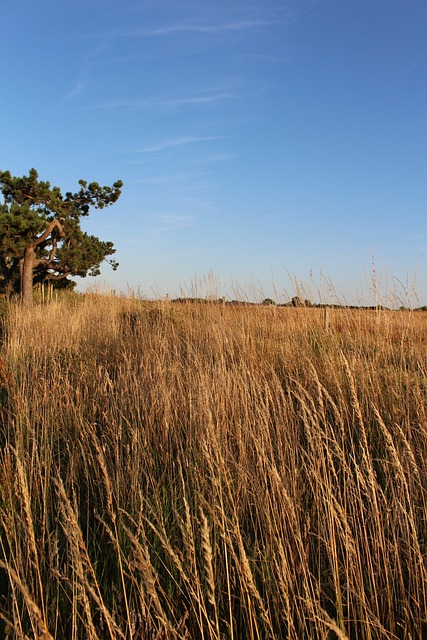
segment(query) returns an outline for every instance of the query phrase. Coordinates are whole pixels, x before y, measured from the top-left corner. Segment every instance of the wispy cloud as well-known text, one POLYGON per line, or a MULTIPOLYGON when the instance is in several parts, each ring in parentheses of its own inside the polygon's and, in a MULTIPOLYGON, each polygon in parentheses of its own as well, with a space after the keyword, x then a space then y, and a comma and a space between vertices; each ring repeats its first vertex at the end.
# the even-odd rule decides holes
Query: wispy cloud
POLYGON ((190 215, 184 215, 173 212, 166 212, 162 213, 158 213, 147 216, 143 216, 152 221, 153 226, 147 229, 146 233, 156 236, 159 234, 168 232, 184 228, 191 226, 194 220, 194 217, 190 215))
POLYGON ((148 153, 157 152, 174 147, 214 140, 221 139, 221 137, 217 136, 184 136, 181 137, 170 139, 157 144, 140 149, 136 152, 143 153, 148 153))
POLYGON ((154 176, 128 181, 129 184, 159 184, 178 183, 182 183, 188 181, 191 176, 190 176, 189 172, 177 172, 179 173, 174 173, 157 176, 154 176))
POLYGON ((230 153, 223 153, 221 154, 214 154, 207 156, 198 157, 193 160, 189 160, 189 164, 196 164, 199 166, 202 164, 218 163, 222 162, 226 162, 232 160, 236 158, 236 154, 230 153))
POLYGON ((135 29, 111 32, 109 37, 163 37, 175 34, 186 34, 190 33, 199 34, 216 34, 249 30, 271 25, 271 21, 256 19, 258 20, 245 20, 215 24, 193 23, 179 23, 163 26, 144 29, 135 29))
POLYGON ((67 102, 71 100, 82 92, 84 85, 82 82, 76 82, 76 83, 72 89, 60 100, 62 104, 67 102))
MULTIPOLYGON (((152 165, 153 162, 158 163, 170 159, 167 150, 177 145, 166 146, 158 147, 159 152, 155 146, 131 151, 131 153, 140 154, 134 159, 128 159, 124 162, 129 166, 148 165, 152 165), (159 153, 161 151, 165 151, 165 153, 159 153)), ((194 156, 186 154, 185 159, 185 165, 189 167, 196 166, 216 164, 228 162, 239 157, 233 153, 214 153, 209 155, 203 155, 195 154, 194 156)), ((189 172, 182 172, 174 176, 186 177, 189 172)), ((205 175, 208 173, 212 175, 214 171, 198 173, 199 176, 202 173, 205 175)), ((153 179, 149 178, 144 180, 144 182, 150 181, 153 182, 158 179, 153 179)), ((141 184, 142 180, 135 180, 135 183, 141 184)), ((217 139, 213 137, 205 139, 217 139)), ((219 137, 218 139, 224 139, 219 137)))
POLYGON ((156 216, 156 220, 162 225, 162 228, 171 229, 175 229, 189 226, 193 220, 193 216, 187 215, 181 215, 174 213, 164 213, 156 216))
POLYGON ((238 97, 236 93, 217 92, 219 93, 211 93, 210 95, 192 96, 188 96, 164 99, 165 100, 159 100, 155 106, 164 107, 176 107, 190 105, 200 105, 213 106, 224 100, 233 99, 238 97))
POLYGON ((194 171, 188 170, 179 172, 159 175, 154 175, 147 177, 128 180, 126 184, 164 185, 173 189, 175 193, 173 197, 177 198, 177 189, 182 194, 204 191, 211 188, 211 181, 212 171, 194 171))
POLYGON ((139 35, 144 36, 166 36, 175 33, 200 33, 204 34, 209 33, 216 33, 232 31, 239 31, 256 28, 270 24, 270 22, 258 20, 244 20, 246 21, 232 22, 214 25, 198 24, 178 24, 162 27, 155 29, 143 30, 139 32, 139 35))
POLYGON ((174 108, 199 105, 206 106, 214 106, 225 100, 237 99, 240 97, 235 93, 221 92, 202 95, 181 96, 168 98, 132 100, 133 99, 125 100, 109 101, 84 107, 85 110, 105 109, 136 108, 174 108))

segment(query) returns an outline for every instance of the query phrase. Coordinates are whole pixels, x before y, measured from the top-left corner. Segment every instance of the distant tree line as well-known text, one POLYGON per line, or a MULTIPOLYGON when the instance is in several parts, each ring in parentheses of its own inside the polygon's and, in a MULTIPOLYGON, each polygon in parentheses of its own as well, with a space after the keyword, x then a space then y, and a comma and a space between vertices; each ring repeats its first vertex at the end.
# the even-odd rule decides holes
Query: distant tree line
MULTIPOLYGON (((369 306, 363 305, 334 304, 324 303, 314 303, 307 299, 303 299, 298 296, 294 296, 290 301, 283 303, 277 303, 271 298, 266 298, 260 303, 251 301, 239 300, 234 299, 230 300, 223 298, 180 297, 171 299, 171 303, 178 304, 188 304, 192 303, 203 304, 221 304, 229 306, 273 306, 279 308, 305 308, 322 309, 326 308, 333 309, 347 309, 382 310, 391 310, 383 305, 373 305, 369 306)), ((423 306, 413 309, 402 306, 398 309, 402 311, 408 310, 417 311, 427 311, 427 306, 423 306)))

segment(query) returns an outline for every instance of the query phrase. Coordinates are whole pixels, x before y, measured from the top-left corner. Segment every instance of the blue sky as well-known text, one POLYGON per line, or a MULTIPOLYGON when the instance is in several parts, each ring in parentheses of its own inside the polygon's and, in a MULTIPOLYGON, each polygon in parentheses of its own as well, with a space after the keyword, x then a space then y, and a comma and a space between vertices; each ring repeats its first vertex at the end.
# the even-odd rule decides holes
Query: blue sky
POLYGON ((137 290, 148 297, 194 291, 231 296, 240 288, 250 297, 275 297, 280 301, 295 293, 294 281, 327 298, 331 282, 341 300, 370 302, 373 258, 380 288, 409 296, 415 277, 420 304, 427 304, 427 1, 421 0, 75 0, 0 0, 2 78, 0 167, 21 176, 34 166, 42 179, 72 191, 80 178, 108 185, 120 178, 125 183, 121 199, 108 210, 93 212, 85 224, 86 230, 115 243, 120 269, 114 273, 105 264, 100 278, 80 280, 80 288, 98 283, 120 290, 137 290))

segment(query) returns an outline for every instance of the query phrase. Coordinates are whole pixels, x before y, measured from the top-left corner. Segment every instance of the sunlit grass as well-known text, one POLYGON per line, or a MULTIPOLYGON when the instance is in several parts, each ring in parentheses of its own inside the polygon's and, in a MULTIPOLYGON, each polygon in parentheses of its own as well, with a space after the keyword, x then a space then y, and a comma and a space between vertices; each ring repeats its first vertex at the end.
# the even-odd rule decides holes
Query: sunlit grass
POLYGON ((404 311, 330 310, 327 332, 323 309, 150 302, 104 296, 81 296, 81 300, 55 301, 28 311, 12 306, 6 319, 0 357, 1 426, 0 431, 0 611, 10 636, 37 638, 320 638, 421 638, 426 632, 427 460, 426 372, 427 314, 404 311))

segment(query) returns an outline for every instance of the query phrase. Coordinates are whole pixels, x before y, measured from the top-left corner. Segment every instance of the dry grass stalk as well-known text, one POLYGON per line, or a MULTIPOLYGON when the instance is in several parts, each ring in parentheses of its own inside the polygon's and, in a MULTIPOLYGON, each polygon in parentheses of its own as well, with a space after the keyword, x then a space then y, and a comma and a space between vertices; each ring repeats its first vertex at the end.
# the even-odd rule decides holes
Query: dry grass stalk
MULTIPOLYGON (((27 587, 11 566, 0 560, 0 568, 6 570, 7 574, 17 588, 18 588, 24 599, 27 610, 31 620, 33 630, 36 640, 54 640, 47 627, 44 615, 32 597, 27 587)), ((19 629, 17 631, 18 635, 21 633, 19 629)), ((12 624, 9 620, 8 624, 12 624)))
POLYGON ((425 400, 427 315, 419 313, 331 310, 326 334, 322 310, 147 302, 98 296, 69 302, 58 300, 29 312, 11 308, 0 353, 0 374, 9 402, 0 431, 0 522, 2 565, 0 584, 8 585, 1 612, 24 638, 40 627, 39 615, 53 637, 88 638, 240 638, 350 638, 357 640, 408 640, 426 634, 427 413, 425 400), (2 361, 11 377, 5 383, 2 361))

